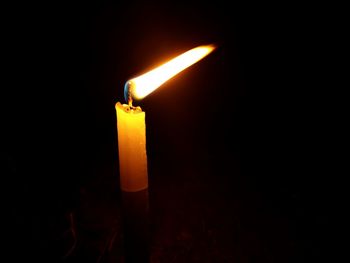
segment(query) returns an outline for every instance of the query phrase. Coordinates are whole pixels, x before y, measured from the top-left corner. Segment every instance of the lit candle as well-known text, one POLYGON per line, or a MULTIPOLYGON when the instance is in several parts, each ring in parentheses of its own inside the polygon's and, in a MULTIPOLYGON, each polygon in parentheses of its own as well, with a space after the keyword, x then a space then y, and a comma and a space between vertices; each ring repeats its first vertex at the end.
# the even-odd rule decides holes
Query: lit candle
POLYGON ((200 60, 206 56, 214 50, 214 45, 207 45, 194 48, 172 59, 160 66, 142 75, 127 81, 124 94, 128 104, 122 104, 118 102, 115 107, 117 115, 118 148, 119 156, 120 180, 120 186, 122 191, 131 192, 136 192, 148 188, 147 158, 146 149, 145 114, 140 107, 132 107, 132 98, 139 100, 148 95, 164 83, 179 73, 200 60))
POLYGON ((132 99, 142 99, 171 78, 207 55, 215 48, 211 44, 209 46, 200 46, 190 50, 182 54, 160 66, 140 76, 127 81, 125 86, 124 95, 128 104, 122 104, 119 102, 115 105, 117 116, 118 148, 119 155, 120 185, 122 192, 122 202, 124 223, 125 251, 125 259, 127 263, 132 262, 148 263, 150 258, 149 251, 148 206, 148 183, 146 141, 145 112, 139 107, 132 106, 132 99))

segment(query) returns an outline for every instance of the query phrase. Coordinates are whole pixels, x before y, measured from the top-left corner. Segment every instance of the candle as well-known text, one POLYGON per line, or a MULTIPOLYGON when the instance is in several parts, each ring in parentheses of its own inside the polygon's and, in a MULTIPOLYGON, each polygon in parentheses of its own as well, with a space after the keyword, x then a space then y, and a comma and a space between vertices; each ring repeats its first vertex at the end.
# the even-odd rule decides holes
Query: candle
POLYGON ((135 192, 148 188, 147 162, 146 149, 145 113, 139 107, 133 107, 130 105, 122 104, 118 102, 115 107, 117 114, 118 140, 120 175, 120 186, 122 191, 131 192, 135 192))
POLYGON ((135 107, 131 104, 133 99, 141 99, 148 95, 165 82, 204 57, 214 49, 213 45, 201 46, 190 50, 182 54, 162 65, 140 76, 127 81, 125 87, 124 94, 127 104, 116 103, 118 142, 120 185, 122 192, 122 202, 124 225, 125 263, 133 262, 148 263, 150 258, 149 253, 148 201, 148 183, 146 141, 145 112, 139 107, 135 107))
POLYGON ((122 191, 131 192, 135 192, 149 188, 148 187, 147 158, 146 149, 145 112, 139 107, 132 106, 132 100, 135 99, 139 100, 147 96, 164 83, 179 73, 200 60, 206 56, 214 50, 214 45, 207 45, 194 48, 172 59, 160 66, 142 75, 127 81, 125 88, 124 95, 128 104, 122 104, 119 102, 115 105, 117 116, 118 148, 119 156, 120 186, 122 191))

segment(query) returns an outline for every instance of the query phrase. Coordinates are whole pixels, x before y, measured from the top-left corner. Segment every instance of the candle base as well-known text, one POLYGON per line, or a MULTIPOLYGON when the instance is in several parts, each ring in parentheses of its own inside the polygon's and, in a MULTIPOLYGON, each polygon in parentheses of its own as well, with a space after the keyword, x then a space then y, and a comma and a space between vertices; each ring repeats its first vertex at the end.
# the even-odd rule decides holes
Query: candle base
POLYGON ((125 263, 137 262, 140 263, 150 263, 149 238, 149 205, 148 188, 140 191, 134 192, 130 192, 122 191, 122 205, 123 221, 124 241, 125 263))

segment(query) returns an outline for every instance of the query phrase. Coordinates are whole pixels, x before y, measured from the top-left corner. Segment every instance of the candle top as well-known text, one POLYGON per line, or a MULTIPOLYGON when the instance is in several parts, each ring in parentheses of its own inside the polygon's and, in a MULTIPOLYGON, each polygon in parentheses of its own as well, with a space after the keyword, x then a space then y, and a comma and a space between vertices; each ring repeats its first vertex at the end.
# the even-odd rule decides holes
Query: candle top
POLYGON ((141 113, 143 112, 140 106, 136 106, 136 107, 129 104, 122 104, 118 102, 117 103, 115 107, 117 108, 118 106, 119 108, 124 110, 127 113, 136 114, 141 113))

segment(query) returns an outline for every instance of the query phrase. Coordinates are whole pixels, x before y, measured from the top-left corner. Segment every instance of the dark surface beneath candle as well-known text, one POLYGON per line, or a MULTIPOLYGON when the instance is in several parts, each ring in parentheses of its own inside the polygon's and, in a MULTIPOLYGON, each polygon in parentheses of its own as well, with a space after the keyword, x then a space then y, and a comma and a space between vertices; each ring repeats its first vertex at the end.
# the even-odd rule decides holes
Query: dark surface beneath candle
MULTIPOLYGON (((195 158, 185 155, 168 154, 170 159, 158 156, 149 156, 150 181, 149 194, 149 250, 151 262, 305 262, 332 256, 328 239, 331 235, 327 220, 329 205, 321 198, 306 196, 306 193, 288 193, 289 188, 279 189, 276 182, 271 186, 266 186, 267 182, 256 185, 256 179, 243 177, 236 158, 228 155, 200 154, 195 158)), ((120 193, 116 174, 112 163, 100 161, 100 169, 85 175, 89 177, 88 183, 80 187, 75 206, 60 210, 58 204, 51 201, 58 196, 49 196, 50 200, 40 200, 37 210, 33 210, 33 204, 28 207, 24 218, 33 220, 24 224, 32 229, 18 233, 15 229, 15 251, 20 248, 26 252, 26 256, 34 254, 36 259, 42 259, 48 262, 124 262, 125 253, 123 219, 120 193)), ((134 246, 133 253, 139 253, 140 248, 134 246)))
POLYGON ((337 137, 328 127, 335 127, 335 116, 330 114, 331 94, 327 84, 330 80, 330 70, 325 66, 331 46, 323 39, 328 24, 305 6, 280 6, 277 13, 272 5, 250 6, 243 3, 228 4, 225 0, 209 4, 203 3, 114 3, 103 1, 94 4, 46 6, 8 6, 9 26, 4 29, 6 42, 5 73, 9 98, 4 98, 1 125, 5 132, 2 136, 1 154, 5 217, 9 219, 9 232, 7 253, 14 262, 92 262, 98 263, 123 262, 125 251, 123 233, 121 196, 119 184, 116 120, 114 104, 123 100, 123 86, 128 79, 146 71, 170 58, 198 45, 216 43, 218 47, 212 54, 185 71, 137 104, 146 112, 147 144, 149 175, 150 256, 153 262, 317 262, 332 259, 335 249, 331 218, 337 218, 333 205, 339 203, 335 152, 331 148, 337 137))

